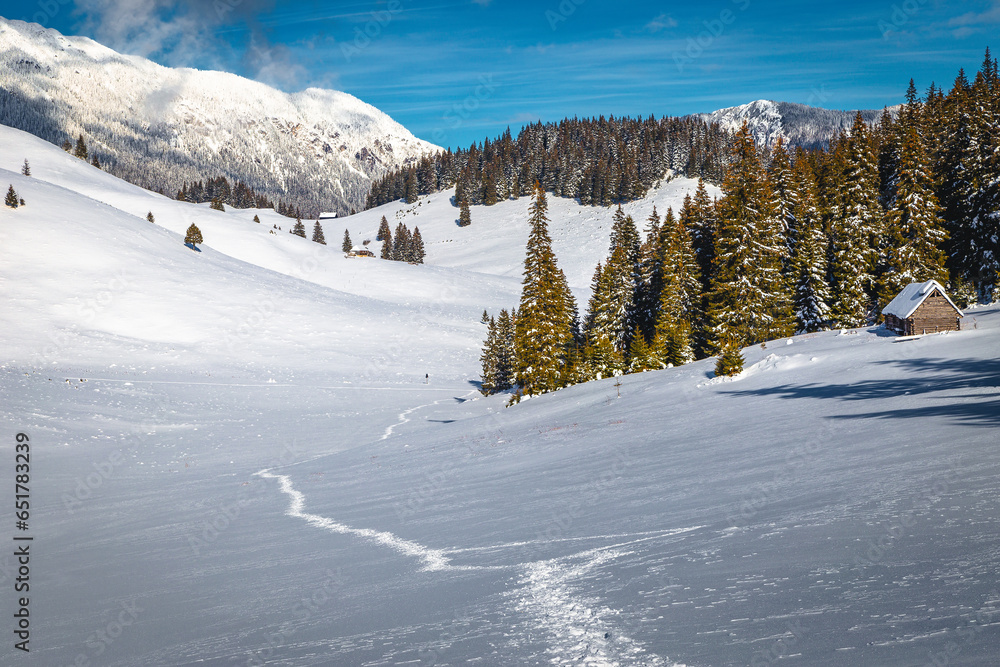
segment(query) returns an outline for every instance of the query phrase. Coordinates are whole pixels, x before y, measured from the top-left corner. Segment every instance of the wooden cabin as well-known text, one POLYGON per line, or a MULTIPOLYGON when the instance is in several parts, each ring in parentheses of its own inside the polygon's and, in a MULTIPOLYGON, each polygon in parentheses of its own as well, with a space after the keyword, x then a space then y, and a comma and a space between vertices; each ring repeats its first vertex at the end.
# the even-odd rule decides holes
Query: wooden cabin
POLYGON ((943 287, 937 281, 931 280, 924 283, 910 283, 882 310, 886 328, 904 336, 960 330, 960 320, 964 314, 947 295, 943 287))
POLYGON ((375 253, 370 249, 369 245, 370 241, 365 241, 362 246, 356 246, 348 253, 347 257, 376 257, 375 253))

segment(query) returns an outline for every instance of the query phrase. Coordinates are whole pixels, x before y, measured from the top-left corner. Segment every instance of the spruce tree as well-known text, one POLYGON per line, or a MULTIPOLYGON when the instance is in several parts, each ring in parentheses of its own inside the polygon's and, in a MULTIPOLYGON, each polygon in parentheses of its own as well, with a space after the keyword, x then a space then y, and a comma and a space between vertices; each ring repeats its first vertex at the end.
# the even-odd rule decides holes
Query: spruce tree
POLYGON ((345 229, 345 231, 342 243, 342 251, 345 253, 350 253, 354 247, 349 234, 349 230, 345 229))
POLYGON ((419 228, 415 226, 410 242, 410 261, 419 264, 424 263, 425 253, 424 245, 420 233, 419 228))
POLYGON ((497 333, 497 325, 494 317, 490 317, 488 323, 488 331, 486 339, 484 343, 480 359, 481 367, 481 384, 480 391, 485 395, 491 395, 497 393, 497 350, 498 346, 497 333))
POLYGON ((945 282, 947 274, 944 264, 944 255, 940 248, 945 239, 939 206, 933 191, 933 183, 920 138, 915 129, 910 128, 906 133, 901 153, 899 187, 893 208, 887 214, 888 241, 887 266, 880 282, 879 304, 882 308, 904 287, 912 282, 924 282, 932 279, 945 282))
POLYGON ((661 230, 661 247, 663 270, 663 277, 653 349, 663 364, 678 366, 694 360, 693 335, 694 322, 700 319, 701 287, 698 263, 688 231, 682 222, 674 218, 672 211, 668 211, 661 230))
POLYGON ((983 65, 972 87, 973 106, 972 113, 974 146, 971 170, 973 193, 968 224, 970 240, 966 262, 972 271, 980 300, 984 302, 992 302, 997 296, 998 277, 1000 273, 1000 129, 1000 78, 997 73, 997 64, 987 49, 983 65))
POLYGON ((221 200, 217 198, 213 198, 210 205, 210 209, 220 211, 225 211, 225 207, 221 200))
POLYGON ((95 168, 102 169, 101 164, 96 153, 92 155, 91 163, 95 168))
POLYGON ((416 173, 415 169, 411 168, 406 179, 405 188, 405 193, 404 198, 406 203, 411 204, 416 202, 418 198, 418 193, 416 173))
POLYGON ((732 342, 725 342, 723 345, 715 367, 715 374, 718 376, 735 376, 742 372, 744 368, 745 360, 738 345, 732 342))
POLYGON ((834 282, 834 303, 832 307, 833 318, 838 326, 847 327, 863 326, 869 318, 875 266, 882 240, 884 224, 879 197, 879 181, 878 170, 868 131, 862 116, 858 112, 847 145, 843 190, 840 203, 832 223, 832 262, 831 271, 834 282))
POLYGON ((627 355, 631 345, 632 334, 640 319, 636 300, 640 278, 640 249, 638 232, 631 217, 625 215, 620 206, 614 215, 609 256, 600 275, 595 274, 594 286, 586 320, 586 335, 592 343, 601 335, 607 336, 621 356, 627 355))
POLYGON ((296 218, 296 222, 295 223, 290 231, 291 234, 298 236, 302 238, 306 238, 306 230, 304 225, 300 218, 296 218))
POLYGON ((72 146, 71 142, 67 139, 61 144, 61 147, 64 151, 68 153, 72 151, 72 146))
POLYGON ((615 348, 614 344, 606 335, 600 334, 593 341, 588 343, 583 352, 584 360, 584 366, 583 375, 586 380, 597 380, 624 375, 627 367, 625 359, 615 348))
POLYGON ((655 206, 647 221, 649 225, 646 239, 640 248, 639 279, 636 301, 636 307, 640 329, 647 340, 652 340, 659 309, 659 298, 663 283, 663 272, 661 240, 661 222, 655 206))
POLYGON ((155 223, 155 218, 152 212, 148 212, 146 217, 147 221, 151 223, 155 223))
POLYGON ((376 237, 376 241, 383 241, 391 236, 390 231, 389 224, 384 214, 381 218, 380 225, 376 237))
POLYGON ((507 391, 513 386, 516 364, 514 340, 515 336, 515 317, 504 308, 498 317, 496 325, 496 365, 495 386, 497 391, 507 391))
POLYGON ((709 303, 712 327, 711 336, 714 349, 720 350, 727 340, 737 345, 752 344, 789 334, 792 327, 791 299, 782 272, 782 262, 785 246, 774 208, 772 192, 748 127, 745 123, 735 139, 733 155, 723 186, 723 197, 716 206, 718 225, 715 243, 715 264, 709 303))
POLYGON ((316 219, 312 236, 312 241, 324 245, 326 245, 325 237, 320 221, 316 219))
POLYGON ((654 350, 652 346, 648 343, 640 330, 637 328, 633 333, 632 340, 629 352, 628 373, 639 373, 657 369, 662 367, 659 356, 654 350))
POLYGON ((390 232, 386 232, 383 237, 380 258, 386 260, 392 260, 393 242, 390 232))
POLYGON ((73 154, 74 156, 85 161, 87 160, 89 156, 87 147, 82 134, 78 138, 73 154))
POLYGON ((196 248, 196 244, 203 243, 203 238, 199 228, 194 224, 192 223, 187 230, 186 235, 184 240, 185 244, 189 245, 193 248, 196 248))
POLYGON ((469 226, 471 223, 471 215, 468 201, 463 198, 460 203, 460 212, 458 222, 458 226, 463 227, 469 226))
POLYGON ((795 240, 793 245, 789 278, 793 285, 794 310, 797 333, 809 333, 826 328, 830 315, 830 292, 827 280, 827 261, 828 239, 824 232, 822 218, 819 210, 817 188, 813 173, 803 152, 797 156, 793 170, 793 179, 795 191, 792 215, 795 221, 795 240))
POLYGON ((22 175, 29 177, 31 176, 31 173, 29 161, 25 158, 21 171, 22 175))
POLYGON ((11 184, 5 198, 5 205, 11 208, 16 209, 19 205, 20 200, 16 192, 11 184))
POLYGON ((410 249, 410 233, 408 229, 403 223, 399 223, 395 231, 395 237, 393 245, 392 259, 396 261, 408 261, 410 249))
POLYGON ((573 298, 563 273, 558 267, 548 232, 547 202, 544 190, 536 183, 533 201, 529 210, 530 233, 526 249, 521 298, 515 325, 515 354, 517 362, 517 379, 524 393, 532 395, 556 390, 569 382, 567 356, 573 342, 573 298))
POLYGON ((253 219, 253 223, 254 222, 259 224, 261 222, 258 215, 255 214, 253 219))

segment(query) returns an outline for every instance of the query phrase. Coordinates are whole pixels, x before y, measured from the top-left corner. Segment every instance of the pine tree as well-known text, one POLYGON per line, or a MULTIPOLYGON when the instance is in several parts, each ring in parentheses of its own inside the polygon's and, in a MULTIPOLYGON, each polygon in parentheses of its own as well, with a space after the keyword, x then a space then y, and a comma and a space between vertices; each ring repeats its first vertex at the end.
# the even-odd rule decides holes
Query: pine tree
POLYGON ((316 219, 312 236, 312 241, 324 245, 326 245, 325 237, 320 221, 316 219))
POLYGON ((678 366, 694 360, 692 333, 693 323, 699 319, 701 302, 701 285, 698 263, 687 228, 669 210, 661 229, 661 248, 663 271, 663 284, 659 295, 660 303, 656 325, 653 349, 663 363, 678 366))
POLYGON ((184 240, 185 244, 189 245, 193 248, 196 248, 196 245, 203 242, 202 234, 197 226, 192 223, 187 230, 186 235, 184 240))
POLYGON ((792 327, 791 300, 782 272, 782 262, 785 246, 774 209, 772 192, 748 127, 745 123, 735 139, 733 155, 723 186, 723 197, 715 207, 718 220, 712 288, 709 301, 713 348, 719 351, 726 340, 738 345, 756 343, 789 334, 792 327))
POLYGON ((31 173, 29 161, 25 158, 21 171, 22 175, 29 177, 31 176, 31 173))
POLYGON ((844 179, 845 185, 840 204, 832 222, 832 244, 833 250, 831 271, 834 282, 834 303, 832 307, 833 318, 839 327, 862 327, 869 319, 871 298, 869 293, 873 290, 875 266, 882 240, 884 223, 879 197, 878 169, 866 126, 858 112, 847 147, 844 179))
POLYGON ((62 143, 61 147, 64 151, 68 153, 72 151, 72 146, 71 142, 67 139, 62 143))
POLYGON ((295 223, 290 231, 291 234, 298 236, 302 238, 306 238, 306 230, 304 225, 300 218, 296 218, 296 222, 295 223))
POLYGON ((255 214, 253 220, 254 222, 259 224, 261 222, 258 215, 255 214))
POLYGON ((1000 275, 1000 77, 997 72, 997 64, 987 49, 982 67, 973 85, 973 106, 972 113, 974 146, 971 173, 973 189, 968 232, 970 239, 966 262, 973 272, 973 277, 981 302, 991 302, 995 299, 1000 275))
POLYGON ((392 260, 393 242, 390 232, 386 232, 383 237, 383 239, 380 257, 385 260, 392 260))
POLYGON ((488 323, 488 331, 480 359, 481 367, 481 382, 480 391, 485 395, 491 395, 498 392, 497 383, 497 367, 498 347, 497 326, 495 318, 490 317, 488 323))
POLYGON ((904 287, 912 282, 923 282, 933 279, 944 282, 947 274, 944 264, 944 255, 940 248, 945 239, 939 206, 933 191, 933 183, 919 135, 912 127, 906 133, 901 153, 899 187, 894 206, 887 214, 888 240, 887 268, 880 281, 879 304, 882 308, 904 287))
POLYGON ((517 379, 523 391, 530 395, 553 391, 567 384, 569 380, 568 374, 567 355, 573 342, 573 316, 574 302, 563 272, 558 268, 548 232, 547 203, 544 190, 536 183, 533 202, 529 210, 531 230, 527 244, 521 298, 515 325, 515 354, 517 361, 517 379))
POLYGON ((610 339, 620 355, 626 355, 630 349, 632 333, 640 321, 636 300, 640 277, 639 254, 640 249, 638 232, 631 217, 625 215, 619 206, 614 216, 609 256, 599 276, 595 274, 592 296, 589 304, 586 325, 586 335, 592 343, 602 335, 610 339))
POLYGON ((409 261, 418 264, 424 263, 425 253, 424 245, 420 233, 419 228, 415 226, 410 242, 410 257, 409 261))
POLYGON ((95 168, 102 169, 101 164, 96 153, 92 155, 91 163, 95 168))
POLYGON ((623 356, 616 350, 614 345, 606 335, 601 334, 593 341, 589 343, 584 350, 584 368, 583 375, 588 380, 597 380, 624 375, 626 368, 626 363, 623 356))
POLYGON ((391 236, 390 231, 389 224, 384 214, 381 218, 380 225, 376 237, 376 241, 383 241, 391 236))
POLYGON ((396 261, 408 261, 409 251, 411 238, 409 230, 403 223, 399 223, 395 231, 395 238, 393 244, 392 259, 396 261))
POLYGON ((739 346, 731 342, 726 342, 723 345, 715 367, 715 374, 718 376, 736 376, 744 370, 745 359, 740 350, 739 346))
POLYGON ((20 200, 17 194, 12 185, 10 185, 5 200, 5 205, 11 208, 16 209, 19 205, 20 200))
POLYGON ((662 364, 660 363, 659 356, 649 344, 640 330, 637 327, 633 334, 629 354, 628 373, 638 373, 661 368, 662 364))
POLYGON ((217 198, 213 198, 210 205, 210 209, 220 211, 225 211, 225 207, 221 200, 217 198))
POLYGON ((497 341, 496 354, 496 365, 495 386, 497 391, 507 391, 513 386, 516 369, 515 346, 515 317, 504 308, 498 317, 496 325, 496 337, 497 341))
MULTIPOLYGON (((661 222, 655 206, 647 221, 649 226, 646 239, 640 248, 639 281, 636 299, 636 307, 640 330, 648 341, 654 337, 655 326, 659 310, 659 297, 663 284, 663 272, 661 240, 661 222)), ((668 211, 671 216, 673 211, 668 211)))
POLYGON ((354 247, 349 234, 349 230, 345 229, 345 231, 342 243, 342 251, 345 253, 350 253, 354 247))
POLYGON ((404 199, 406 203, 411 204, 416 202, 418 198, 417 178, 415 169, 410 168, 406 179, 404 199))
POLYGON ((147 221, 151 223, 155 223, 155 218, 152 212, 148 212, 146 217, 147 221))
POLYGON ((463 227, 469 226, 471 223, 471 215, 468 202, 466 199, 462 199, 460 203, 460 213, 459 215, 458 226, 463 227))
POLYGON ((830 314, 830 292, 827 280, 827 261, 828 239, 823 230, 823 223, 819 209, 816 183, 804 153, 797 156, 793 170, 793 181, 795 185, 794 201, 792 214, 795 221, 795 240, 793 245, 789 278, 793 285, 794 312, 796 323, 796 332, 803 333, 818 331, 828 326, 830 314))
POLYGON ((82 134, 78 138, 73 154, 74 156, 85 161, 87 160, 89 156, 87 147, 82 134))

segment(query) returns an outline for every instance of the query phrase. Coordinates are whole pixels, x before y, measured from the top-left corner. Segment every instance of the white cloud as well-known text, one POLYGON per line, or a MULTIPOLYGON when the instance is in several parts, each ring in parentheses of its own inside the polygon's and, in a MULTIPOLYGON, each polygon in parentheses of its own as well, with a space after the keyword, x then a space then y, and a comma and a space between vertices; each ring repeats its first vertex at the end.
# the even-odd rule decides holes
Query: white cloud
POLYGON ((648 23, 646 24, 645 29, 652 33, 656 33, 668 28, 676 27, 678 24, 676 20, 667 14, 663 13, 658 16, 648 23))

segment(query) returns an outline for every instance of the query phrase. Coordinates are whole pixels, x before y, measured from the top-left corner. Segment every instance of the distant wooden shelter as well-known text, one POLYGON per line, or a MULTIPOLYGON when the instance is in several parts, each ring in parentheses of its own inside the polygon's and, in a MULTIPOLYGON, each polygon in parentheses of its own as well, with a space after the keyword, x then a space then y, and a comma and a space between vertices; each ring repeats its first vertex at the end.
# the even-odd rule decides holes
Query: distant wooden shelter
POLYGON ((937 281, 931 280, 926 282, 909 284, 882 310, 886 328, 904 336, 960 330, 960 321, 964 314, 947 295, 943 287, 937 281))
POLYGON ((351 252, 347 253, 347 257, 374 257, 375 253, 370 250, 367 245, 366 245, 360 247, 356 246, 351 248, 351 252))

